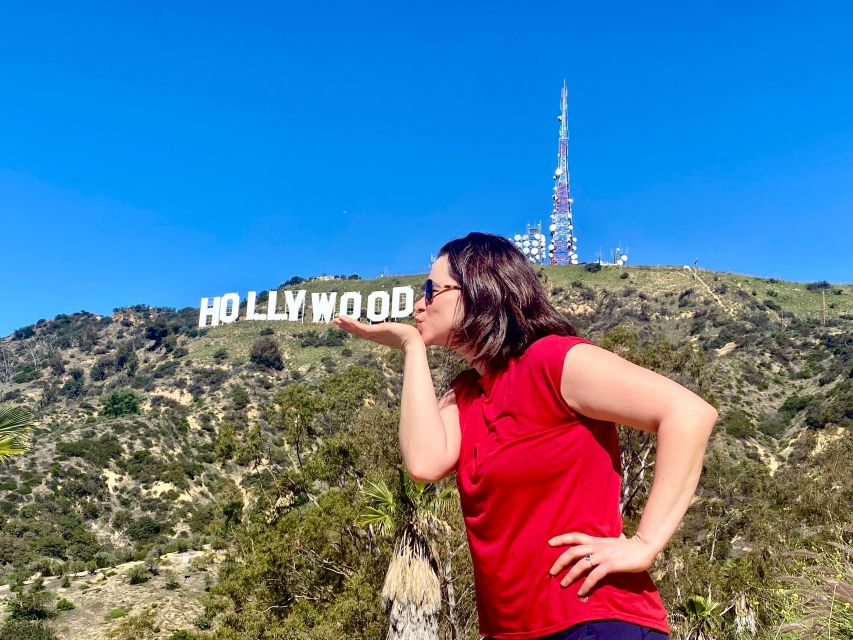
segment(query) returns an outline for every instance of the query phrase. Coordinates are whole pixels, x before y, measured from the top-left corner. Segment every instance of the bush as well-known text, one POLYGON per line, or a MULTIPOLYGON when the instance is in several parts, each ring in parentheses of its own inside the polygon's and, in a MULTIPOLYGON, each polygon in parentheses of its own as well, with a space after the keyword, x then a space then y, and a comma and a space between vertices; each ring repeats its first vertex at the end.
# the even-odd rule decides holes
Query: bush
POLYGON ((823 289, 830 289, 832 285, 828 282, 826 280, 812 283, 806 285, 807 290, 812 291, 817 291, 823 289))
POLYGON ((68 398, 73 399, 82 396, 85 392, 85 383, 83 379, 84 371, 79 368, 74 368, 70 370, 70 378, 62 387, 61 392, 68 398))
POLYGON ((272 327, 266 327, 262 329, 261 330, 259 334, 259 335, 264 336, 270 336, 275 334, 275 332, 272 327))
POLYGON ((143 584, 144 583, 151 579, 152 575, 144 564, 136 564, 127 572, 128 584, 133 585, 143 584))
POLYGON ((788 425, 788 420, 785 416, 778 412, 773 411, 763 416, 757 427, 759 431, 767 435, 775 438, 781 436, 788 425))
POLYGON ((127 615, 127 611, 120 607, 111 610, 105 617, 109 620, 113 620, 127 615))
POLYGON ((131 389, 120 389, 112 392, 107 398, 102 409, 101 414, 105 416, 116 417, 127 415, 138 414, 140 409, 141 401, 140 397, 131 389))
POLYGON ((260 366, 277 370, 282 370, 284 365, 279 347, 275 340, 269 337, 262 337, 253 344, 250 355, 250 360, 254 363, 260 366))
POLYGON ((49 604, 53 598, 52 593, 45 591, 34 591, 30 591, 18 593, 8 604, 8 609, 10 613, 10 619, 15 620, 45 620, 55 616, 55 612, 49 609, 49 604))
POLYGON ((751 420, 746 412, 738 408, 736 408, 726 413, 722 421, 724 427, 727 433, 732 436, 738 438, 743 437, 747 437, 755 435, 755 429, 752 424, 751 420))
POLYGON ((225 348, 219 348, 214 352, 212 358, 217 362, 223 362, 228 359, 228 350, 225 348))
POLYGON ((165 582, 164 589, 171 590, 176 590, 180 588, 180 584, 178 580, 177 576, 173 570, 168 570, 164 572, 165 582))
POLYGON ((20 620, 10 620, 0 627, 0 637, 4 640, 59 640, 53 631, 39 622, 26 621, 20 620))
POLYGON ((66 611, 73 610, 76 606, 65 598, 61 598, 57 603, 56 610, 62 611, 66 611))

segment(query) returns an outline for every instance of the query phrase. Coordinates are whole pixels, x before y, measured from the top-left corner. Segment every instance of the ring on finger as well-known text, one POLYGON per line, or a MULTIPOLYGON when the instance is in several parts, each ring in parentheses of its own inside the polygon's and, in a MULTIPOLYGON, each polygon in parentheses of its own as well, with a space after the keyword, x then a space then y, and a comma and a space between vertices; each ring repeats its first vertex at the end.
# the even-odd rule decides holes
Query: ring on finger
POLYGON ((595 566, 596 563, 592 561, 592 556, 591 554, 587 554, 585 557, 585 561, 586 560, 593 566, 595 566))

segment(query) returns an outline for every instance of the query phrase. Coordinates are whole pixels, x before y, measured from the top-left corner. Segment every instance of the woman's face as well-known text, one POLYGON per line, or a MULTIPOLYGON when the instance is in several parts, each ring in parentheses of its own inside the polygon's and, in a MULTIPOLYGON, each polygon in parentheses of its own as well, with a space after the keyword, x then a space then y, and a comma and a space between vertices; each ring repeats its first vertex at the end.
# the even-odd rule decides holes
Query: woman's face
POLYGON ((433 280, 435 293, 431 303, 427 304, 423 295, 416 302, 414 308, 416 325, 426 346, 435 345, 448 346, 451 331, 461 323, 464 312, 461 291, 456 289, 449 290, 443 289, 448 285, 460 285, 450 274, 447 257, 443 255, 437 258, 431 268, 428 277, 433 280))

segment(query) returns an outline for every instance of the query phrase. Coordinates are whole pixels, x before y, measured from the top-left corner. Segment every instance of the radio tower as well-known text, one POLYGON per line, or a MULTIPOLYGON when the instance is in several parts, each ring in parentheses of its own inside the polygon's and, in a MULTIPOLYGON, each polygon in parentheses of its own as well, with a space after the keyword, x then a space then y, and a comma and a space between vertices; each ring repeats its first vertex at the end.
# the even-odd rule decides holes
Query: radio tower
POLYGON ((560 129, 558 153, 558 165, 553 176, 555 183, 553 199, 554 207, 551 216, 552 223, 549 228, 551 233, 551 240, 549 246, 550 265, 557 265, 578 264, 576 249, 576 239, 573 235, 572 208, 572 200, 570 196, 569 177, 567 156, 568 148, 567 99, 567 89, 565 79, 561 95, 561 113, 558 117, 560 124, 560 129))

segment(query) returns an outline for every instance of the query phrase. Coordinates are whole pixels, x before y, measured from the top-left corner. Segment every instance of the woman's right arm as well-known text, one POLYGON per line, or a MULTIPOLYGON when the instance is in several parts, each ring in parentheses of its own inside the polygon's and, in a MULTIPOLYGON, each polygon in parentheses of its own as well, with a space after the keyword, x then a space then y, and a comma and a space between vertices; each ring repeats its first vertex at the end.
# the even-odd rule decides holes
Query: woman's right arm
POLYGON ((399 442, 405 466, 410 476, 417 482, 436 482, 449 474, 455 468, 459 454, 461 438, 458 409, 452 389, 437 402, 424 344, 417 339, 404 345, 404 367, 399 430, 399 442))
POLYGON ((404 351, 404 367, 399 430, 399 442, 406 470, 413 479, 420 482, 436 482, 450 473, 455 468, 458 458, 461 438, 458 409, 453 391, 449 392, 437 403, 424 343, 417 329, 404 323, 391 323, 364 324, 346 316, 340 316, 333 319, 334 324, 352 335, 404 351))

